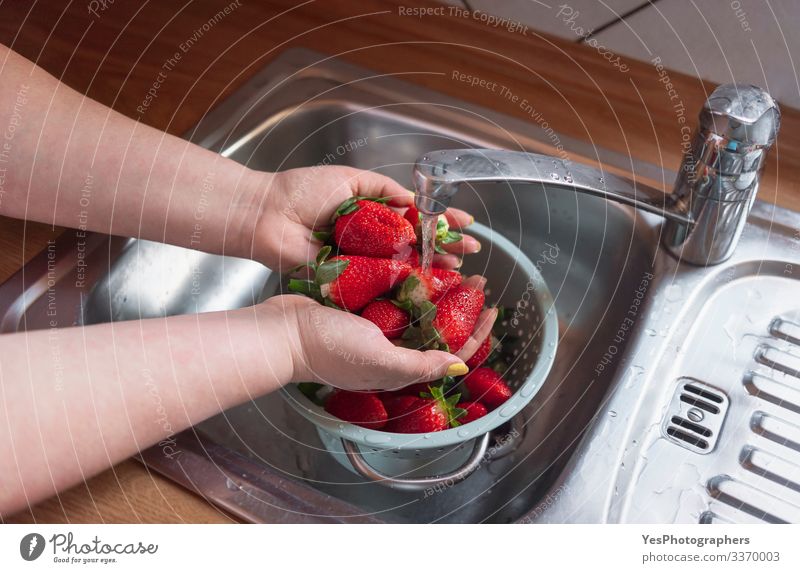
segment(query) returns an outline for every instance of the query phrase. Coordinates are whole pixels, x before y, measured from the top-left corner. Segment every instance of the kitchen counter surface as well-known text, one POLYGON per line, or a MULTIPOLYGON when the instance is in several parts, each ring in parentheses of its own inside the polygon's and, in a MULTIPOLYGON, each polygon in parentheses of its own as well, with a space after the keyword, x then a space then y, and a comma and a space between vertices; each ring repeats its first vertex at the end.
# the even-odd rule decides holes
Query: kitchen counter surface
MULTIPOLYGON (((705 98, 714 86, 681 74, 658 70, 653 63, 628 61, 593 47, 542 35, 510 23, 493 26, 477 13, 457 12, 445 6, 420 1, 362 0, 358 2, 220 1, 125 3, 72 3, 67 7, 53 0, 3 5, 0 40, 76 89, 125 114, 174 134, 184 133, 208 111, 281 52, 292 47, 304 47, 339 57, 377 71, 402 75, 403 79, 530 121, 547 122, 556 132, 674 170, 680 163, 682 136, 680 118, 682 107, 691 127, 705 98), (155 98, 143 107, 147 93, 176 51, 182 56, 164 75, 155 98), (532 119, 530 108, 541 114, 532 119)), ((231 522, 231 518, 197 496, 148 471, 130 459, 74 488, 8 520, 16 522, 231 522)), ((771 156, 758 198, 800 211, 800 128, 800 112, 784 107, 782 132, 771 156)), ((47 226, 0 218, 0 281, 7 279, 61 231, 47 226)), ((553 13, 553 26, 565 25, 553 13)))

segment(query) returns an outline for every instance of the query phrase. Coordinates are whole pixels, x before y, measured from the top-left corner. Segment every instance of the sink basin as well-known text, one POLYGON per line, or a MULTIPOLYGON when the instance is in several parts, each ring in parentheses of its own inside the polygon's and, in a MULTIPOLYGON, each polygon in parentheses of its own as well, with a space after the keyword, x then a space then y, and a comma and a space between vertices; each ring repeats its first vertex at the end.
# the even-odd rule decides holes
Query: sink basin
MULTIPOLYGON (((797 470, 800 446, 775 446, 753 420, 757 414, 798 426, 799 411, 759 398, 753 382, 721 384, 715 374, 770 368, 750 359, 754 348, 763 348, 773 319, 796 325, 799 318, 788 297, 775 301, 766 292, 794 288, 800 263, 795 232, 799 215, 758 202, 733 261, 711 269, 682 266, 658 249, 659 218, 593 197, 540 187, 488 184, 460 191, 453 205, 471 211, 477 220, 519 247, 541 271, 555 299, 560 335, 555 364, 541 391, 507 428, 517 439, 460 485, 416 493, 399 492, 362 480, 339 465, 323 448, 314 428, 274 393, 227 411, 140 454, 144 463, 241 518, 253 521, 511 522, 516 521, 736 521, 737 515, 759 520, 758 510, 719 511, 766 480, 768 497, 789 499, 789 506, 762 512, 764 521, 790 520, 798 515, 797 476, 766 477, 739 461, 737 447, 758 451, 756 467, 776 457, 797 470), (731 403, 719 423, 748 444, 722 439, 710 451, 694 452, 669 437, 662 422, 678 383, 685 378, 696 379, 720 391, 731 403), (762 293, 763 311, 755 306, 749 322, 719 324, 732 309, 741 308, 748 288, 762 293), (666 509, 650 499, 663 483, 675 488, 666 509), (726 333, 733 338, 738 361, 734 369, 724 346, 726 333), (678 492, 692 491, 691 501, 678 492)), ((637 175, 672 180, 658 168, 546 132, 532 125, 339 62, 300 50, 285 53, 201 121, 186 137, 256 169, 277 170, 328 163, 378 170, 409 186, 413 160, 427 150, 475 146, 530 150, 593 161, 610 170, 635 169, 637 175)), ((3 332, 50 327, 48 290, 58 291, 57 324, 86 324, 234 308, 260 302, 280 290, 279 277, 258 263, 137 240, 68 233, 52 246, 54 265, 43 254, 0 288, 3 332), (80 247, 88 264, 79 270, 73 257, 80 247)), ((783 336, 772 345, 792 359, 784 378, 797 378, 797 344, 783 336)))

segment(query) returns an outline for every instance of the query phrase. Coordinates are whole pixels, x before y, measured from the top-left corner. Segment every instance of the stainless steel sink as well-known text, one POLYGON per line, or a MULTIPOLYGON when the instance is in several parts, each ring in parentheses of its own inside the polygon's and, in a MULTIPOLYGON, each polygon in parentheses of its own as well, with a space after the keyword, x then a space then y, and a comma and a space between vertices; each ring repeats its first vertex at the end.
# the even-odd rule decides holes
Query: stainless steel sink
MULTIPOLYGON (((651 522, 800 521, 800 305, 797 300, 800 253, 799 214, 757 202, 733 259, 710 269, 681 265, 658 248, 659 218, 592 197, 529 187, 479 185, 460 193, 453 203, 518 245, 540 269, 555 298, 561 335, 555 365, 543 389, 509 429, 518 438, 462 484, 416 494, 399 492, 361 481, 325 453, 313 428, 286 405, 278 392, 225 412, 141 454, 144 463, 244 519, 255 521, 528 522, 647 521, 651 522)), ((274 170, 329 162, 382 171, 409 186, 414 159, 427 150, 476 146, 529 150, 554 154, 558 142, 572 161, 591 160, 607 168, 671 182, 672 173, 544 131, 538 127, 306 51, 288 51, 209 115, 185 137, 257 169, 274 170)), ((144 241, 68 233, 0 288, 3 331, 64 326, 241 307, 280 291, 280 278, 253 261, 219 257, 144 241)))

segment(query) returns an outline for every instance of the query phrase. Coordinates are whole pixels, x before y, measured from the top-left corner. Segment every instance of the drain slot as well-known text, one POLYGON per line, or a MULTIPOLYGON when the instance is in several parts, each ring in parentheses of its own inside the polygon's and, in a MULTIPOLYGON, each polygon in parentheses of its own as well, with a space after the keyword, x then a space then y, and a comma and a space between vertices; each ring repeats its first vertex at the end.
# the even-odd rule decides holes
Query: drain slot
POLYGON ((672 423, 678 426, 688 429, 695 433, 705 437, 709 437, 713 434, 711 431, 704 427, 673 415, 672 423))
POLYGON ((672 427, 667 428, 668 435, 681 441, 694 446, 702 450, 709 450, 709 445, 707 441, 672 427))
POLYGON ((713 414, 719 414, 719 408, 715 406, 701 400, 685 395, 681 395, 680 400, 685 403, 695 406, 713 414))
POLYGON ((716 388, 694 379, 680 378, 662 425, 663 434, 671 441, 691 451, 702 454, 707 454, 713 450, 717 442, 722 424, 729 405, 728 397, 716 388))
POLYGON ((800 377, 800 358, 767 345, 761 345, 757 350, 755 355, 756 361, 770 368, 788 375, 796 377, 800 377))

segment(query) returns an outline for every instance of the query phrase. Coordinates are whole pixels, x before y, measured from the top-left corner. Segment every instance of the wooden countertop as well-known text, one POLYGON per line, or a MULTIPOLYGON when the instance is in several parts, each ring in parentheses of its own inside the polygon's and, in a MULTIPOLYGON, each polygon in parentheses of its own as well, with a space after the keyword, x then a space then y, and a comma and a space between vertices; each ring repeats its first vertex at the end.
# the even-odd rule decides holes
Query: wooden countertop
MULTIPOLYGON (((54 0, 41 0, 35 3, 4 3, 0 29, 0 41, 34 61, 72 87, 132 117, 166 60, 194 39, 163 83, 142 121, 177 135, 187 130, 211 107, 287 48, 303 46, 383 72, 406 72, 404 79, 531 121, 528 110, 488 89, 472 87, 453 78, 454 70, 504 85, 521 98, 527 98, 556 132, 673 169, 680 163, 681 129, 673 103, 682 101, 691 126, 712 85, 678 73, 668 72, 678 98, 672 101, 653 64, 622 60, 630 68, 623 73, 593 48, 538 34, 492 27, 470 17, 432 14, 421 18, 402 14, 400 9, 439 6, 417 0, 366 0, 343 2, 271 0, 261 1, 199 0, 185 5, 181 2, 113 3, 91 15, 84 1, 65 6, 54 0), (228 14, 215 19, 216 14, 228 7, 228 14)), ((196 496, 147 470, 135 461, 126 461, 80 486, 14 517, 12 522, 227 522, 231 519, 196 496)), ((800 112, 784 107, 781 135, 770 160, 758 197, 800 211, 800 129, 800 112)), ((0 280, 5 280, 58 233, 57 229, 0 218, 0 280)))

